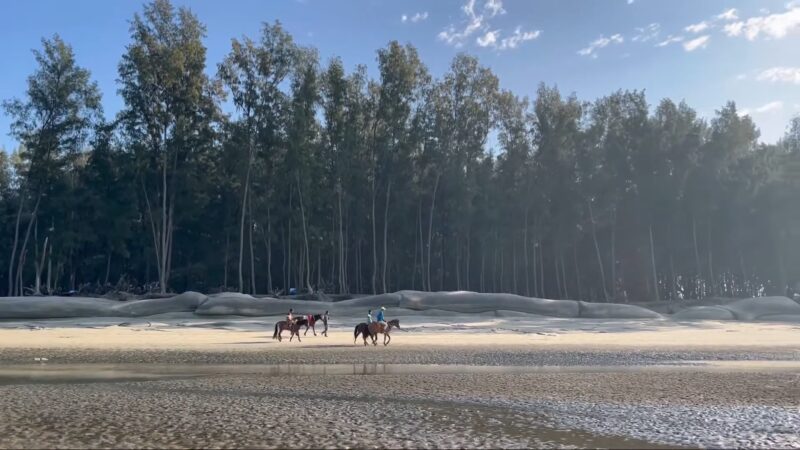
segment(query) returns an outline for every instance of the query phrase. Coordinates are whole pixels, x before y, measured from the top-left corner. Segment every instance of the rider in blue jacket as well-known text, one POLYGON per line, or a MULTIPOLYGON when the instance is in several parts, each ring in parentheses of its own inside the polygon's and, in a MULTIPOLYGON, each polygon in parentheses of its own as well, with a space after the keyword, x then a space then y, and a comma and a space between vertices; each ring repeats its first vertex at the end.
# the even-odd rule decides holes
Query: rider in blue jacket
POLYGON ((381 307, 377 314, 376 321, 381 324, 384 329, 387 325, 386 320, 385 322, 384 315, 385 307, 381 307))

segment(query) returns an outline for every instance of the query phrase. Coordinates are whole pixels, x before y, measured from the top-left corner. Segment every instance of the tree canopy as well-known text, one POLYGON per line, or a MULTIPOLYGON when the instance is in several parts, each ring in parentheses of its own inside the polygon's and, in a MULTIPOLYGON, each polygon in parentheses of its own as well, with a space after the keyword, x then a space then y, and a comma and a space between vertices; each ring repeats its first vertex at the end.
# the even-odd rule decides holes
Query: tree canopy
POLYGON ((11 295, 53 293, 79 289, 230 290, 256 294, 287 292, 290 288, 331 293, 377 293, 403 289, 511 292, 531 296, 608 301, 638 301, 781 293, 800 276, 800 117, 790 122, 784 139, 773 145, 760 144, 758 127, 731 102, 704 121, 687 103, 664 99, 652 105, 642 90, 620 90, 590 103, 542 84, 531 99, 503 89, 501 80, 475 57, 459 53, 443 76, 433 77, 413 46, 392 41, 376 52, 374 79, 362 65, 349 72, 339 58, 321 61, 315 49, 298 46, 279 22, 263 24, 260 36, 233 38, 229 54, 210 71, 203 42, 206 28, 190 10, 155 0, 131 20, 130 41, 119 62, 119 92, 125 107, 116 117, 103 119, 99 90, 68 44, 56 36, 43 40, 24 96, 2 103, 20 148, 10 154, 0 151, 0 253, 0 293, 11 295))

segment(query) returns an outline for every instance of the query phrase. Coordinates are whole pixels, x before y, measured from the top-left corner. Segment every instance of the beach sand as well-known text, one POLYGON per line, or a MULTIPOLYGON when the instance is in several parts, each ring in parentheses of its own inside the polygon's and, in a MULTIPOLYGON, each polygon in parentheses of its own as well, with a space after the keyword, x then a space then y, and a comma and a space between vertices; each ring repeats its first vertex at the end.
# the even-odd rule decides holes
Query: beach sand
POLYGON ((187 447, 448 447, 609 447, 613 448, 720 447, 800 448, 800 330, 797 326, 767 323, 698 322, 694 323, 553 321, 531 333, 492 328, 493 324, 474 324, 468 329, 436 329, 435 325, 416 324, 409 332, 395 331, 390 346, 354 345, 352 333, 344 324, 333 327, 328 338, 307 336, 300 342, 275 342, 267 319, 240 326, 182 326, 146 322, 90 328, 42 321, 45 328, 0 328, 0 447, 90 447, 94 448, 187 447))

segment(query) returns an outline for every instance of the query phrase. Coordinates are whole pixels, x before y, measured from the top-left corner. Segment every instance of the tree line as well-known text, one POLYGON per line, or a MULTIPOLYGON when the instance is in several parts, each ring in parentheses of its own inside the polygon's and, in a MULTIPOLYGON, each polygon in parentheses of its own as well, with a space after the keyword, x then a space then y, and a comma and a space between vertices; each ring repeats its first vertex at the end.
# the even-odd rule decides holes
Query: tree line
POLYGON ((173 7, 168 0, 154 0, 131 20, 130 40, 118 65, 118 86, 125 108, 111 119, 103 116, 100 91, 67 44, 57 36, 43 40, 24 97, 3 102, 18 149, 0 156, 0 293, 15 295, 56 293, 87 286, 157 286, 157 291, 226 289, 255 294, 287 292, 289 288, 330 293, 382 293, 401 289, 509 292, 548 298, 577 298, 596 301, 632 301, 755 295, 781 291, 800 275, 800 119, 793 120, 781 142, 761 145, 755 124, 730 102, 705 121, 688 104, 665 99, 651 106, 643 91, 620 90, 590 103, 541 84, 532 100, 500 88, 498 77, 471 55, 456 55, 444 76, 432 77, 413 46, 392 42, 377 51, 377 77, 370 77, 364 65, 348 72, 338 57, 322 63, 315 49, 298 45, 278 22, 264 24, 259 37, 232 39, 229 55, 208 71, 203 25, 189 9, 173 7))

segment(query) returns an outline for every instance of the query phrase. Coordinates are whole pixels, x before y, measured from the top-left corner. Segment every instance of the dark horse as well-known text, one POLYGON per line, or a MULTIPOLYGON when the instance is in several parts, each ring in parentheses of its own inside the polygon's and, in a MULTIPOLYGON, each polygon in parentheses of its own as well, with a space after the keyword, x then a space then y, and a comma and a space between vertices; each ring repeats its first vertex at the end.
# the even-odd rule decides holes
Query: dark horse
MULTIPOLYGON (((365 347, 367 344, 367 338, 372 338, 372 336, 369 331, 368 324, 363 322, 355 326, 354 332, 354 344, 355 344, 359 335, 363 335, 364 345, 365 347)), ((373 338, 373 341, 376 339, 377 338, 373 338)))
POLYGON ((304 336, 306 335, 310 327, 315 337, 316 335, 315 326, 316 322, 321 320, 325 327, 321 334, 327 338, 328 322, 328 314, 317 314, 315 315, 307 315, 302 317, 305 321, 305 328, 304 336))
POLYGON ((380 323, 374 322, 371 324, 361 323, 356 326, 354 330, 354 344, 355 344, 359 335, 363 335, 364 345, 366 346, 368 337, 372 339, 373 345, 377 345, 377 335, 383 333, 384 335, 384 345, 388 345, 391 340, 390 333, 392 328, 400 329, 399 319, 394 319, 387 322, 387 325, 385 329, 382 328, 380 323))

